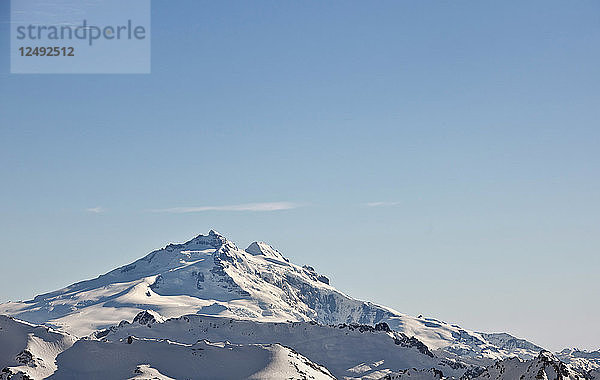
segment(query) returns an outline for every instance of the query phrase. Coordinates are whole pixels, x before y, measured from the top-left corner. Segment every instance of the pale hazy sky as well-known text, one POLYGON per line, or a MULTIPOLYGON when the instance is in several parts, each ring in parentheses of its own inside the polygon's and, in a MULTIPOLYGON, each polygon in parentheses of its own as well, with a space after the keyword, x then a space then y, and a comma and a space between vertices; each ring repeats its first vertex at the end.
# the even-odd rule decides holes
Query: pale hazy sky
POLYGON ((23 299, 114 269, 172 241, 182 241, 215 228, 243 247, 255 239, 270 242, 297 264, 309 264, 330 277, 334 286, 353 296, 378 302, 412 315, 423 314, 476 330, 505 331, 552 349, 570 346, 600 349, 599 299, 600 195, 600 3, 549 1, 462 2, 368 1, 152 1, 152 75, 9 75, 8 1, 0 2, 0 7, 0 131, 0 301, 23 299))

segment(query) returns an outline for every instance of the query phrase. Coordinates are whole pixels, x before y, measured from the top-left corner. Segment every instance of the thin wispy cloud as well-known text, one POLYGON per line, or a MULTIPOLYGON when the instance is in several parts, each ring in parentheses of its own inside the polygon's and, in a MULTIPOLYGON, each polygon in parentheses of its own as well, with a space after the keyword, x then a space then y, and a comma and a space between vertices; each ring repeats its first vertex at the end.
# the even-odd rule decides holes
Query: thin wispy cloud
POLYGON ((99 206, 91 208, 88 208, 85 210, 86 212, 95 213, 97 214, 105 212, 105 209, 99 206))
POLYGON ((369 202, 365 204, 365 205, 369 207, 388 207, 400 205, 400 202, 369 202))
POLYGON ((231 205, 205 206, 193 207, 179 207, 150 210, 154 212, 179 213, 191 213, 211 211, 246 211, 263 212, 285 210, 294 209, 302 206, 301 204, 293 202, 265 202, 261 203, 250 203, 231 205))

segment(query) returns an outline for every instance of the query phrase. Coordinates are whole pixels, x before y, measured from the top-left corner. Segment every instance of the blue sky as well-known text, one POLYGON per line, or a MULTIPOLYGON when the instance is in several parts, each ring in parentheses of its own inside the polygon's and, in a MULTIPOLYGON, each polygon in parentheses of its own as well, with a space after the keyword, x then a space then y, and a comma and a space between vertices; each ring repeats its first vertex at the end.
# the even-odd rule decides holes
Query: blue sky
MULTIPOLYGON (((171 241, 182 241, 214 228, 244 247, 255 239, 270 242, 296 263, 309 264, 330 277, 334 285, 346 293, 384 304, 411 315, 423 314, 477 330, 510 332, 552 349, 574 346, 599 349, 600 185, 600 3, 590 2, 532 1, 528 2, 270 1, 152 1, 152 75, 10 75, 8 54, 0 55, 0 255, 3 269, 0 278, 0 301, 26 299, 125 264, 171 241)), ((0 2, 0 51, 9 52, 8 1, 0 2)))

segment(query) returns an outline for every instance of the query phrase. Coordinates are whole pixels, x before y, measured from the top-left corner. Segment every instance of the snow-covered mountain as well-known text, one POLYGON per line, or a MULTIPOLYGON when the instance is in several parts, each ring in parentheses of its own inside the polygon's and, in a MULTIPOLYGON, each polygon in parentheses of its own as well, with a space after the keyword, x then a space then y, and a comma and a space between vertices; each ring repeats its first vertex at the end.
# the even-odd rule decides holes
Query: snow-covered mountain
POLYGON ((327 369, 312 362, 292 349, 278 344, 248 344, 242 345, 223 342, 214 343, 204 340, 184 344, 165 339, 142 339, 131 336, 117 342, 102 340, 82 339, 76 340, 71 336, 0 315, 0 380, 35 379, 183 379, 188 378, 212 380, 217 379, 301 379, 330 380, 334 379, 327 369))
POLYGON ((551 352, 543 351, 534 359, 524 360, 515 357, 503 360, 486 367, 470 366, 434 356, 419 340, 391 330, 383 323, 375 327, 364 325, 325 326, 312 322, 264 322, 200 315, 189 315, 166 320, 154 311, 142 311, 130 322, 124 321, 107 329, 95 332, 88 337, 77 339, 71 335, 4 316, 0 317, 0 380, 33 379, 166 379, 183 378, 206 379, 374 379, 389 380, 393 379, 432 380, 440 379, 553 380, 598 380, 599 370, 578 371, 558 359, 551 352))
POLYGON ((490 362, 513 355, 526 359, 535 357, 542 348, 505 334, 481 334, 431 318, 418 318, 402 314, 390 308, 352 298, 330 286, 328 278, 318 273, 311 267, 294 265, 279 252, 265 243, 254 242, 245 250, 238 249, 235 244, 213 230, 207 235, 200 235, 183 244, 170 244, 136 261, 91 280, 79 282, 60 290, 38 296, 30 301, 0 305, 0 312, 34 323, 44 323, 76 335, 81 336, 124 320, 131 320, 140 310, 153 309, 167 318, 196 313, 265 321, 314 321, 324 324, 353 323, 374 325, 384 321, 392 329, 417 338, 433 350, 443 349, 450 356, 489 358, 490 362))
POLYGON ((203 315, 188 315, 166 320, 153 311, 144 311, 137 315, 131 323, 123 321, 118 325, 92 334, 92 338, 110 342, 124 341, 130 336, 156 340, 169 339, 185 344, 192 344, 202 338, 216 343, 226 341, 236 344, 271 344, 278 343, 292 348, 312 361, 324 366, 337 378, 352 379, 377 379, 386 374, 402 368, 443 368, 448 375, 460 376, 466 371, 467 365, 437 357, 421 342, 398 332, 392 331, 384 322, 375 326, 363 325, 349 325, 327 326, 312 322, 261 322, 203 315))
POLYGON ((57 355, 69 348, 76 342, 77 338, 68 334, 60 332, 44 326, 35 325, 21 321, 18 321, 6 316, 0 315, 0 370, 0 379, 7 378, 13 374, 19 373, 33 379, 44 378, 49 376, 55 372, 57 368, 55 361, 57 355))
MULTIPOLYGON (((546 351, 541 351, 535 359, 525 360, 515 357, 496 362, 482 370, 461 378, 461 380, 471 379, 482 380, 593 380, 598 378, 598 372, 593 371, 587 372, 579 372, 571 368, 550 352, 546 351)), ((441 371, 434 369, 427 370, 419 369, 410 369, 388 374, 380 379, 382 380, 399 380, 403 379, 422 380, 433 380, 446 378, 441 371)))
MULTIPOLYGON (((112 344, 123 339, 125 333, 143 340, 167 339, 189 346, 202 339, 245 345, 253 344, 266 345, 278 343, 289 346, 316 363, 323 364, 337 376, 375 378, 394 373, 401 377, 399 370, 417 371, 424 376, 437 376, 441 369, 445 375, 475 374, 498 361, 514 357, 526 360, 536 359, 543 348, 505 333, 495 334, 474 332, 433 318, 412 317, 383 306, 352 298, 331 286, 329 279, 309 266, 299 266, 290 262, 277 250, 265 243, 255 242, 243 250, 214 230, 205 235, 200 235, 182 244, 170 244, 136 261, 93 279, 77 283, 56 291, 40 295, 29 301, 0 304, 0 312, 30 323, 42 324, 78 337, 92 336, 92 340, 112 344), (327 357, 328 350, 335 345, 346 348, 347 361, 327 357), (147 329, 140 319, 152 319, 156 326, 147 329), (106 336, 97 335, 103 329, 109 329, 106 336), (310 341, 321 336, 319 344, 310 341), (133 324, 121 323, 137 319, 133 324), (225 324, 228 328, 212 328, 225 324)), ((597 362, 565 352, 563 361, 573 358, 573 364, 590 371, 599 366, 597 362)))
POLYGON ((488 367, 477 379, 486 379, 509 380, 513 379, 528 380, 544 379, 553 380, 585 380, 584 375, 569 369, 567 365, 559 360, 551 353, 547 351, 542 351, 536 358, 525 361, 515 358, 506 359, 488 367))
POLYGON ((565 349, 560 352, 556 353, 556 357, 567 364, 572 368, 577 369, 579 372, 584 373, 596 371, 596 378, 600 379, 600 350, 594 351, 586 351, 575 349, 565 349))

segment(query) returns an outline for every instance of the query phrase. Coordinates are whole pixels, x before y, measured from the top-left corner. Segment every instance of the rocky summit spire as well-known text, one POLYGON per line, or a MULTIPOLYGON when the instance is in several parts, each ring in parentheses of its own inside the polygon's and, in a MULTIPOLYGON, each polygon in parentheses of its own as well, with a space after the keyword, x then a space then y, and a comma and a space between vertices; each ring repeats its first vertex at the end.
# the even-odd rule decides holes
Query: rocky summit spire
POLYGON ((226 244, 228 244, 235 248, 235 244, 229 241, 222 235, 215 230, 211 229, 207 235, 200 234, 188 241, 182 244, 170 244, 166 247, 165 247, 167 251, 171 251, 179 249, 200 249, 208 247, 216 248, 217 249, 226 244))
POLYGON ((190 242, 196 245, 207 245, 212 247, 217 248, 227 243, 228 241, 225 237, 215 230, 211 229, 206 236, 201 234, 197 236, 193 239, 185 243, 187 246, 190 242))

